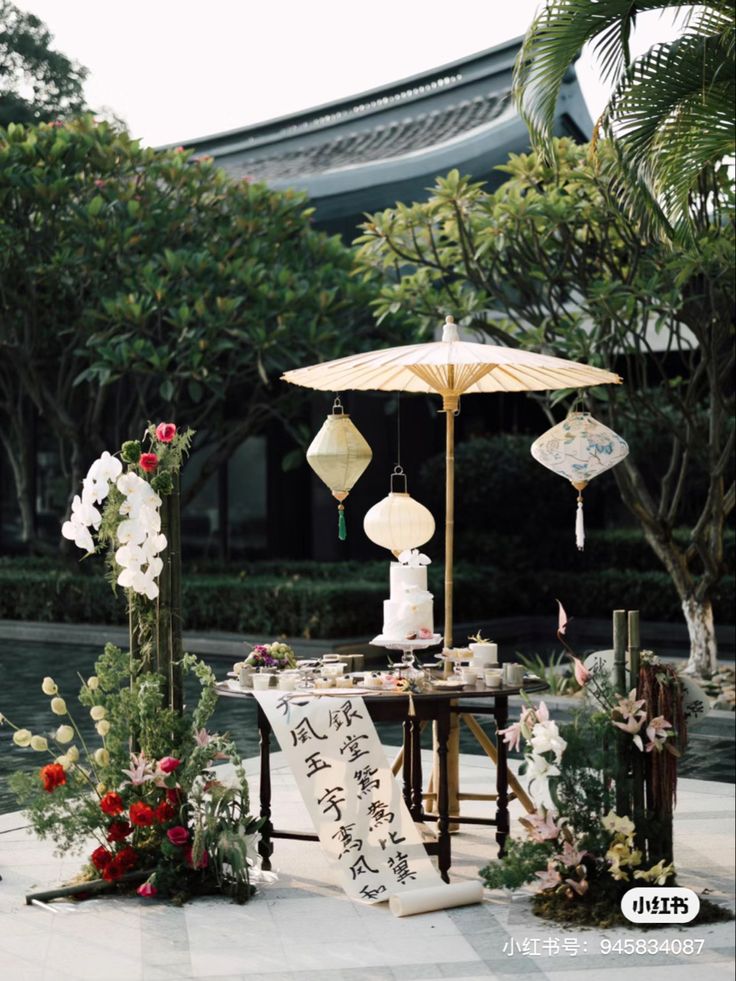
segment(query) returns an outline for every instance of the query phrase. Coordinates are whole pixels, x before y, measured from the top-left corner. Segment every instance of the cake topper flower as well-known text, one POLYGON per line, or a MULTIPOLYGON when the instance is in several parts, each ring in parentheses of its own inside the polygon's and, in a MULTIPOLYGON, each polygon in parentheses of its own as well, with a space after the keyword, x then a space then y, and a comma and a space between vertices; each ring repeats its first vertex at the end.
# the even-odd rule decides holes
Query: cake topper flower
POLYGON ((398 563, 411 567, 418 567, 425 566, 431 563, 431 560, 417 549, 406 549, 398 555, 398 563))

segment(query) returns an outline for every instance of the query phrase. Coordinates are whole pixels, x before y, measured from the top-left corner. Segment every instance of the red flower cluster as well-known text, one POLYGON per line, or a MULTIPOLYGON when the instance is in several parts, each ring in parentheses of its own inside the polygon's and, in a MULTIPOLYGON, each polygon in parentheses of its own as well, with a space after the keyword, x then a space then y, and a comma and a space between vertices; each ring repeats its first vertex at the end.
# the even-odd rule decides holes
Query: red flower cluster
POLYGON ((155 815, 153 809, 147 804, 141 801, 137 801, 131 804, 129 812, 130 817, 130 821, 133 825, 141 827, 147 827, 152 825, 155 821, 155 815))
POLYGON ((113 817, 121 814, 124 810, 124 805, 121 796, 114 792, 108 792, 100 799, 100 807, 103 813, 113 817))
POLYGON ((177 808, 170 800, 164 800, 156 807, 154 813, 156 822, 163 824, 167 822, 175 817, 177 813, 177 808))
POLYGON ((62 765, 57 763, 52 763, 41 768, 39 775, 43 783, 45 792, 51 792, 58 786, 66 784, 66 774, 62 765))
POLYGON ((106 837, 108 842, 119 842, 124 840, 133 830, 132 826, 126 821, 115 821, 110 824, 106 837))
POLYGON ((91 861, 93 865, 101 874, 106 881, 114 881, 124 874, 132 870, 138 863, 138 853, 130 846, 126 846, 114 855, 104 847, 100 846, 91 854, 91 861))

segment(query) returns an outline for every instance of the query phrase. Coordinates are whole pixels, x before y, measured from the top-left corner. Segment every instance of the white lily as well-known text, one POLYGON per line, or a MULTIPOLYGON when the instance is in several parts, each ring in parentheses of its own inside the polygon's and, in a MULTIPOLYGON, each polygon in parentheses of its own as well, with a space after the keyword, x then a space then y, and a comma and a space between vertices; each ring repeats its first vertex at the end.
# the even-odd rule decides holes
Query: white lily
POLYGON ((541 779, 547 779, 553 776, 558 776, 560 772, 556 766, 548 761, 542 756, 534 753, 529 758, 526 774, 530 781, 541 779))
POLYGON ((531 743, 534 753, 539 754, 547 752, 553 752, 555 756, 556 762, 560 762, 562 756, 567 744, 565 740, 560 737, 556 722, 550 721, 537 723, 532 730, 531 743))

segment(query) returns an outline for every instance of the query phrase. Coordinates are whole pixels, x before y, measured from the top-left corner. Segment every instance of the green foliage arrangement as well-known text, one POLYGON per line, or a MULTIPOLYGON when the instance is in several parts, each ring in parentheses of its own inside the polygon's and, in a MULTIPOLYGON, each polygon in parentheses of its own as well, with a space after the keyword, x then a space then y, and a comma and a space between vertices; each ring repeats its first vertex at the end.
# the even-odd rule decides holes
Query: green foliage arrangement
POLYGON ((250 817, 248 786, 242 763, 230 736, 208 733, 206 726, 217 701, 214 675, 207 665, 188 654, 183 659, 183 669, 195 676, 201 687, 199 700, 190 711, 180 714, 165 706, 163 677, 142 671, 132 675, 130 654, 108 644, 96 663, 94 675, 82 682, 78 700, 94 721, 100 746, 89 745, 52 678, 45 678, 42 686, 59 727, 42 735, 14 726, 6 716, 0 719, 12 726, 14 744, 51 760, 36 773, 15 773, 10 782, 38 837, 52 839, 60 852, 89 852, 91 842, 96 845, 78 879, 79 883, 101 877, 112 884, 143 882, 138 891, 143 896, 159 895, 181 902, 194 895, 214 892, 228 895, 243 903, 251 894, 249 854, 259 823, 250 817), (228 760, 233 766, 233 780, 222 782, 214 758, 228 760), (136 751, 131 756, 130 733, 136 733, 136 751))

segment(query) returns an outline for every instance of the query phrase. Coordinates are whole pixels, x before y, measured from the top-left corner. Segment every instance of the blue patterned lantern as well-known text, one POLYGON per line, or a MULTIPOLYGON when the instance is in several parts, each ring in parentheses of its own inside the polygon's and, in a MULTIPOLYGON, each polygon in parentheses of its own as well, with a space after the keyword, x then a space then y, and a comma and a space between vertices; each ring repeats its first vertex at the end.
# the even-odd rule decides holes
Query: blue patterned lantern
POLYGON ((579 551, 584 549, 584 529, 582 491, 592 479, 619 463, 628 455, 629 449, 626 441, 612 430, 598 421, 589 412, 571 411, 565 420, 541 435, 531 446, 531 453, 535 460, 554 472, 568 479, 578 492, 576 524, 576 541, 579 551))

